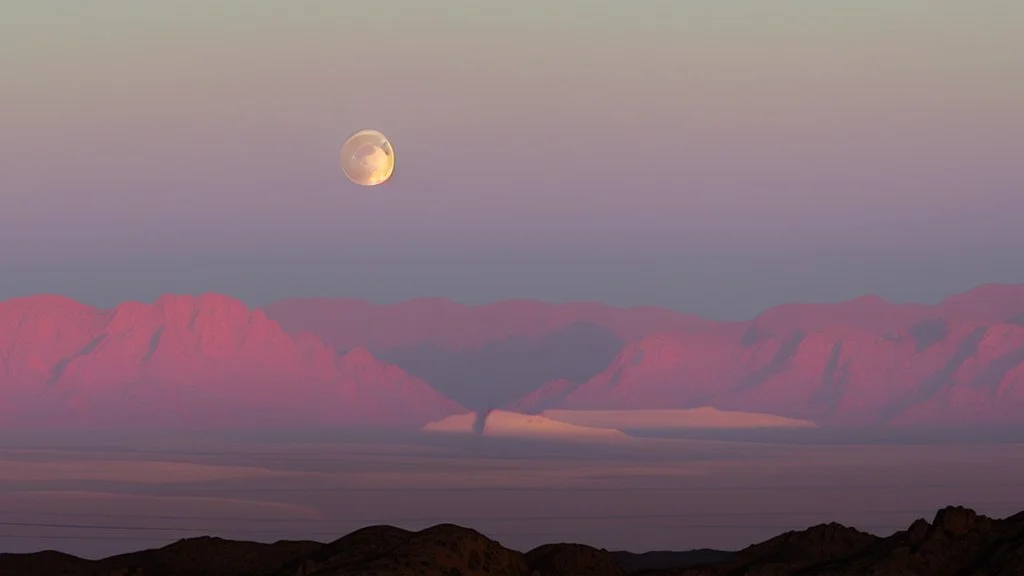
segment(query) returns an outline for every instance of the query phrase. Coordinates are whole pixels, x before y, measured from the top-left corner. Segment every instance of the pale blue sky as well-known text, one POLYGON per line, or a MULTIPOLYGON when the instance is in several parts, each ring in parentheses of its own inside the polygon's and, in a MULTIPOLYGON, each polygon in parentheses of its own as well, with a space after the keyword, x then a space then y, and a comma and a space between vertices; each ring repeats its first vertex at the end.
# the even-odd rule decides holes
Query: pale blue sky
POLYGON ((346 295, 385 301, 433 295, 478 303, 512 296, 665 305, 717 317, 744 317, 772 304, 796 300, 836 300, 870 292, 898 300, 932 300, 986 281, 1024 282, 1024 161, 1024 39, 1024 3, 1007 1, 875 0, 844 4, 798 1, 577 0, 483 3, 466 0, 350 2, 190 1, 167 2, 34 0, 0 5, 0 261, 0 298, 55 291, 100 305, 167 292, 223 291, 256 304, 295 295, 346 295), (352 187, 339 175, 336 151, 347 134, 371 126, 393 138, 400 167, 392 185, 371 190, 352 187))

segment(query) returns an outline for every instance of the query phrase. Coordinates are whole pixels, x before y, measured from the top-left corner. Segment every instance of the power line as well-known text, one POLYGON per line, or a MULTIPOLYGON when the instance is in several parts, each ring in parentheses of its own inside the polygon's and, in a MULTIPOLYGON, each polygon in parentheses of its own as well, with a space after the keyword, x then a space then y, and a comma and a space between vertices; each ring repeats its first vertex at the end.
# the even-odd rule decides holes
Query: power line
MULTIPOLYGON (((259 541, 298 540, 335 540, 354 531, 297 531, 284 538, 279 530, 234 528, 217 530, 208 526, 200 527, 183 526, 163 527, 132 524, 112 524, 49 522, 26 522, 2 521, 0 526, 12 528, 46 528, 48 533, 29 534, 23 533, 0 533, 0 540, 59 541, 98 541, 170 543, 186 538, 220 535, 228 539, 246 539, 259 541), (88 533, 69 533, 69 531, 84 531, 88 533), (51 528, 58 532, 49 532, 51 528)), ((779 533, 808 529, 808 524, 758 523, 680 523, 667 526, 658 526, 658 530, 745 530, 773 531, 779 533)), ((520 517, 511 519, 538 521, 573 520, 614 520, 620 522, 647 518, 684 519, 700 515, 676 514, 609 516, 570 516, 520 517)), ((479 530, 490 537, 499 540, 518 537, 539 538, 566 538, 578 529, 535 531, 479 530)), ((856 526, 867 532, 883 535, 906 529, 909 523, 871 523, 856 526)), ((437 523, 437 519, 407 519, 392 519, 390 523, 407 523, 417 520, 424 520, 437 523)), ((920 510, 902 510, 859 511, 868 513, 887 512, 920 512, 920 510)), ((355 519, 337 521, 346 524, 359 524, 364 522, 355 519)), ((227 521, 254 521, 250 518, 221 518, 227 521)), ((94 515, 114 518, 120 515, 94 515)), ((167 517, 171 518, 190 519, 194 517, 167 517)))
MULTIPOLYGON (((186 532, 204 534, 217 531, 207 526, 201 527, 190 527, 186 526, 164 527, 137 525, 112 525, 85 523, 29 522, 19 522, 1 521, 0 526, 7 527, 77 529, 88 530, 127 530, 135 532, 186 532)), ((680 524, 678 528, 727 528, 731 529, 746 528, 779 528, 792 529, 793 524, 779 525, 727 524, 680 524)), ((219 531, 241 534, 267 534, 270 530, 264 529, 229 528, 219 531)), ((304 532, 308 535, 325 536, 338 536, 337 532, 304 532)), ((595 517, 589 520, 629 520, 629 518, 609 517, 599 518, 595 517)))
POLYGON ((10 534, 0 534, 0 540, 77 540, 100 541, 127 541, 150 542, 168 542, 167 538, 126 535, 55 535, 51 534, 43 535, 10 534))
POLYGON ((841 492, 875 490, 893 490, 909 488, 919 489, 947 489, 970 488, 975 489, 1024 488, 1024 482, 984 483, 971 482, 923 484, 909 481, 904 484, 891 483, 887 484, 807 485, 790 485, 676 486, 557 486, 553 487, 531 486, 523 487, 501 486, 401 487, 332 486, 328 487, 297 486, 243 487, 199 487, 189 488, 163 484, 152 484, 153 488, 158 486, 164 494, 198 493, 209 494, 221 493, 332 492, 373 492, 388 493, 393 492, 416 493, 459 492, 630 492, 640 493, 661 492, 726 492, 749 491, 814 491, 841 492))
MULTIPOLYGON (((144 536, 136 534, 68 534, 64 533, 36 534, 0 534, 0 539, 25 540, 91 540, 126 541, 173 542, 184 538, 174 538, 174 534, 189 531, 175 528, 159 529, 167 534, 163 536, 144 536)), ((737 530, 772 530, 781 533, 806 528, 783 524, 738 525, 720 524, 711 525, 690 525, 671 527, 678 529, 694 529, 707 530, 714 529, 737 530)), ((516 532, 498 531, 480 531, 492 538, 497 539, 512 537, 564 537, 568 531, 520 531, 516 532)), ((140 528, 132 526, 93 526, 52 524, 53 527, 74 530, 121 530, 137 532, 140 528)), ((293 541, 321 538, 337 539, 346 535, 331 532, 327 533, 301 533, 286 539, 293 541)), ((263 537, 281 540, 281 534, 267 531, 247 531, 229 530, 219 534, 244 534, 253 538, 263 537)), ((872 532, 891 532, 906 529, 905 524, 874 524, 860 529, 872 532)), ((208 531, 203 531, 202 536, 214 536, 208 531)), ((190 536, 189 538, 196 538, 201 536, 190 536)))
MULTIPOLYGON (((0 516, 9 518, 13 515, 71 518, 122 520, 163 520, 189 522, 187 526, 157 526, 134 523, 114 523, 43 521, 0 521, 0 527, 23 529, 13 533, 0 533, 0 540, 41 541, 80 541, 143 542, 168 544, 181 539, 219 535, 228 539, 261 541, 292 540, 334 540, 356 530, 350 526, 417 524, 436 524, 444 522, 463 524, 503 522, 540 522, 583 521, 587 522, 614 521, 620 524, 646 520, 671 520, 667 525, 650 526, 659 530, 689 530, 772 531, 778 533, 801 530, 820 523, 809 520, 785 523, 745 523, 731 522, 709 523, 706 519, 746 517, 831 517, 868 514, 900 514, 916 517, 931 517, 937 508, 923 506, 918 508, 833 510, 804 512, 790 510, 768 511, 688 512, 650 514, 632 514, 463 517, 340 518, 293 519, 274 517, 259 518, 226 516, 214 517, 174 515, 50 512, 29 512, 13 510, 0 510, 0 516), (304 531, 297 526, 289 528, 254 527, 216 528, 196 523, 223 522, 285 524, 307 524, 316 528, 304 531), (327 531, 330 525, 337 525, 339 530, 327 531), (27 533, 41 528, 42 533, 27 533), (686 520, 701 520, 692 523, 686 520)), ((478 530, 490 537, 499 540, 518 537, 537 538, 580 538, 578 526, 560 530, 536 531, 478 530)), ((900 523, 847 523, 867 532, 883 535, 906 529, 910 521, 900 523)), ((990 501, 971 503, 975 507, 995 507, 1020 508, 1020 502, 990 501)))
MULTIPOLYGON (((153 526, 134 524, 115 524, 44 522, 0 521, 0 526, 19 528, 37 528, 71 530, 148 532, 157 533, 192 533, 206 535, 213 533, 244 534, 253 536, 279 534, 268 529, 249 529, 243 528, 213 529, 209 526, 153 526)), ((588 521, 613 520, 620 522, 633 520, 654 519, 682 520, 698 517, 716 517, 714 513, 704 514, 615 515, 522 517, 511 517, 506 519, 518 521, 535 521, 584 520, 588 521)), ((797 526, 793 524, 705 523, 679 523, 663 528, 686 529, 728 529, 732 530, 771 529, 787 531, 807 529, 807 525, 797 526)), ((882 523, 870 523, 860 528, 891 529, 903 529, 908 524, 882 523)), ((339 532, 311 532, 301 531, 302 536, 338 538, 339 532)), ((20 534, 4 535, 5 538, 55 538, 59 536, 43 534, 34 535, 20 534)), ((405 524, 418 521, 438 522, 438 519, 391 519, 391 523, 405 524)), ((553 532, 499 533, 505 535, 557 535, 563 532, 553 532)), ((916 513, 922 510, 897 510, 869 511, 875 513, 916 513)), ((339 524, 361 524, 365 522, 355 519, 334 521, 339 524)), ((231 518, 224 521, 250 522, 254 519, 231 518)), ((116 515, 106 515, 106 517, 119 517, 116 515)), ((191 517, 179 517, 183 519, 194 519, 191 517)), ((728 514, 719 514, 716 516, 728 516, 728 514)), ((480 518, 485 521, 494 519, 480 518)), ((122 536, 110 536, 115 539, 122 536)))
MULTIPOLYGON (((37 512, 6 509, 0 511, 2 516, 47 516, 61 518, 89 518, 163 520, 203 522, 257 522, 291 524, 351 524, 372 525, 384 522, 407 523, 438 522, 517 522, 522 521, 545 522, 572 521, 628 520, 742 517, 805 517, 824 516, 832 518, 850 515, 877 514, 933 515, 939 507, 919 506, 921 507, 895 509, 891 508, 865 509, 796 511, 792 510, 759 511, 755 510, 714 512, 680 512, 641 514, 629 513, 618 514, 564 515, 470 516, 456 516, 444 515, 411 517, 407 516, 323 518, 292 518, 268 517, 168 515, 98 513, 37 512)), ((972 507, 1015 508, 1021 507, 1021 501, 971 502, 972 507)), ((20 525, 1 521, 0 525, 20 525)))

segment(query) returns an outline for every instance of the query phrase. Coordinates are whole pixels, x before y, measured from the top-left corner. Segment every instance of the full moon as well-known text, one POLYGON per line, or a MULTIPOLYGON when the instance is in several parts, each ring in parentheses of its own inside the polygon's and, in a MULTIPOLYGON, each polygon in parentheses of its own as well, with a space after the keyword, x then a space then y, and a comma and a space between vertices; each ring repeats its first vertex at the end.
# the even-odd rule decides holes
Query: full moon
POLYGON ((341 167, 347 178, 356 184, 364 186, 374 186, 384 183, 391 177, 394 170, 395 158, 393 147, 387 138, 381 133, 375 130, 361 130, 348 138, 341 148, 341 167))

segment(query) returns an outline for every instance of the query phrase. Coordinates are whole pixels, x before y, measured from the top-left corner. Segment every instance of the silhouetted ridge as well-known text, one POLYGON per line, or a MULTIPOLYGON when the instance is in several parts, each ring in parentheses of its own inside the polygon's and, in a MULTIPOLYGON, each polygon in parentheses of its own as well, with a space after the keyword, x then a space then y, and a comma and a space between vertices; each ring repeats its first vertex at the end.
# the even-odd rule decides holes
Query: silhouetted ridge
POLYGON ((627 574, 673 576, 1015 576, 1024 574, 1024 512, 997 521, 965 508, 951 505, 938 511, 931 522, 919 518, 906 529, 883 538, 835 523, 821 524, 802 530, 789 532, 734 553, 712 550, 637 554, 607 551, 580 544, 563 543, 542 545, 524 554, 506 548, 475 530, 445 523, 416 532, 385 525, 362 528, 328 544, 303 541, 285 541, 267 544, 208 537, 185 539, 163 547, 91 561, 52 551, 29 554, 0 554, 0 576, 408 576, 623 576, 627 574))
POLYGON ((504 548, 498 543, 473 530, 451 524, 440 524, 415 533, 390 526, 375 526, 357 531, 331 543, 276 572, 270 572, 269 576, 395 575, 416 574, 444 576, 459 574, 463 576, 526 576, 528 569, 523 554, 504 548))
POLYGON ((605 550, 579 544, 563 544, 542 545, 526 553, 526 560, 532 570, 542 576, 568 574, 588 574, 592 576, 624 576, 627 572, 617 561, 613 554, 605 550))
POLYGON ((723 562, 733 556, 735 552, 703 548, 686 551, 653 551, 642 553, 635 553, 624 551, 616 551, 611 553, 615 558, 617 562, 628 574, 639 573, 651 573, 656 574, 660 571, 671 569, 680 569, 689 567, 723 562))
POLYGON ((305 576, 337 567, 357 566, 375 562, 391 554, 401 546, 407 543, 414 533, 410 531, 387 525, 378 525, 360 529, 321 547, 313 552, 293 560, 278 572, 281 576, 294 574, 305 576))
POLYGON ((0 553, 0 576, 21 576, 53 574, 58 575, 66 574, 71 576, 90 575, 89 570, 94 565, 92 561, 83 559, 67 554, 51 550, 27 554, 12 554, 0 553))

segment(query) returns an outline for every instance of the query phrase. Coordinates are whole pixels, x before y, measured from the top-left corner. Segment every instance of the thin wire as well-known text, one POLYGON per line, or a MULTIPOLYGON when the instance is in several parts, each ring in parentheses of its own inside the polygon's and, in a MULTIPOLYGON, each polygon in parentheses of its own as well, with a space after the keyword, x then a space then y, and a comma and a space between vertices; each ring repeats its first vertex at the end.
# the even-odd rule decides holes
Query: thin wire
MULTIPOLYGON (((168 542, 167 538, 125 535, 124 536, 114 535, 50 535, 0 534, 0 540, 73 540, 106 541, 130 541, 153 542, 168 542)), ((0 552, 0 557, 5 553, 0 552)))
MULTIPOLYGON (((901 514, 930 518, 936 508, 922 506, 918 508, 892 509, 862 509, 839 511, 746 511, 645 514, 569 515, 481 517, 433 517, 314 519, 219 517, 131 514, 50 512, 31 512, 12 510, 0 510, 3 516, 45 516, 57 518, 90 518, 188 521, 192 523, 228 522, 249 523, 257 522, 294 524, 303 523, 321 527, 328 525, 349 526, 387 523, 394 524, 501 522, 615 521, 620 523, 642 520, 676 520, 669 525, 657 528, 676 530, 696 529, 709 530, 771 530, 780 532, 806 529, 809 524, 689 523, 684 520, 741 517, 806 517, 825 516, 832 517, 856 514, 901 514)), ((281 531, 268 528, 212 528, 208 525, 198 526, 158 526, 122 523, 111 524, 55 522, 0 521, 2 527, 27 529, 60 530, 56 533, 27 534, 23 532, 0 534, 2 540, 86 540, 154 542, 170 543, 181 537, 219 534, 244 536, 255 538, 281 539, 281 531), (93 532, 91 534, 68 534, 69 530, 93 532), (122 531, 130 534, 110 533, 122 531)), ((496 539, 515 537, 564 537, 576 529, 558 531, 481 531, 496 539)), ((289 540, 326 538, 332 540, 349 533, 350 529, 327 532, 322 529, 312 531, 298 530, 289 540)), ((895 532, 908 527, 907 523, 857 523, 859 529, 878 534, 895 532)), ((991 501, 972 504, 976 507, 1020 507, 1020 502, 991 501)))
MULTIPOLYGON (((24 528, 47 528, 104 531, 113 531, 191 533, 209 534, 215 532, 234 534, 265 535, 276 534, 267 529, 255 529, 233 528, 213 531, 209 526, 196 527, 186 526, 151 526, 132 524, 113 524, 46 522, 0 521, 0 526, 24 528)), ((682 520, 697 517, 709 518, 734 516, 728 513, 676 513, 678 514, 561 516, 509 517, 504 518, 515 521, 543 521, 580 520, 593 521, 606 520, 625 521, 645 519, 659 519, 682 520)), ((790 524, 739 524, 733 523, 699 524, 681 523, 671 526, 678 529, 760 529, 799 530, 807 527, 790 524)), ((131 515, 93 514, 63 514, 63 516, 120 518, 131 517, 131 515)), ((6 538, 63 538, 62 536, 41 534, 37 535, 14 534, 2 536, 6 538)), ((339 524, 367 524, 366 520, 349 518, 344 520, 320 520, 319 523, 332 522, 339 524)), ((872 524, 863 528, 886 529, 903 529, 907 524, 872 524)), ((864 513, 918 513, 923 509, 894 510, 858 511, 864 513)), ((338 537, 338 532, 302 532, 306 537, 338 537)), ((404 519, 389 519, 393 523, 409 523, 418 521, 437 522, 436 518, 404 519)), ((194 517, 176 517, 170 516, 163 519, 202 520, 208 522, 213 519, 194 517)), ((253 522, 253 518, 222 518, 223 521, 253 522)), ((529 532, 521 535, 561 534, 559 532, 529 532)), ((61 517, 62 513, 49 513, 50 516, 61 517)), ((773 515, 753 512, 749 515, 773 515)), ((777 513, 776 516, 799 515, 777 513)), ((133 515, 138 518, 148 518, 144 515, 133 515)), ((479 518, 485 521, 495 519, 479 518)), ((276 521, 285 519, 266 519, 276 521)))
MULTIPOLYGON (((97 535, 81 534, 0 534, 0 539, 29 540, 92 540, 174 542, 182 538, 172 538, 175 530, 179 533, 186 531, 175 529, 160 529, 171 533, 164 536, 145 536, 129 534, 101 534, 97 535)), ((720 524, 718 525, 689 525, 672 528, 747 530, 773 530, 782 532, 803 529, 792 525, 736 525, 720 524)), ((566 531, 552 531, 540 532, 536 531, 518 532, 486 531, 487 536, 497 539, 512 537, 535 537, 564 536, 566 531)), ((907 528, 902 524, 879 524, 866 527, 865 530, 871 532, 892 532, 907 528)), ((226 534, 245 534, 251 536, 265 536, 277 541, 281 541, 280 534, 266 531, 232 531, 222 532, 226 534)), ((304 538, 291 537, 286 540, 297 541, 325 537, 333 540, 345 535, 334 533, 303 533, 304 538)), ((138 527, 107 527, 101 526, 85 527, 78 525, 63 528, 76 529, 107 530, 124 530, 137 531, 138 527)))
POLYGON ((168 489, 169 485, 153 485, 161 488, 164 494, 199 493, 207 494, 222 493, 331 492, 355 492, 362 493, 373 492, 388 493, 392 492, 419 493, 454 492, 466 493, 491 492, 663 492, 725 492, 748 491, 838 491, 891 490, 912 487, 916 490, 931 489, 983 488, 987 489, 1004 488, 1024 488, 1024 482, 1009 482, 992 484, 966 483, 942 483, 922 484, 908 481, 904 484, 877 484, 821 485, 685 486, 626 487, 622 486, 605 487, 583 486, 542 487, 480 486, 446 487, 312 487, 308 486, 286 487, 205 487, 168 489))
MULTIPOLYGON (((61 518, 91 518, 165 520, 209 522, 256 522, 279 523, 334 524, 355 524, 370 525, 383 522, 402 523, 443 522, 507 522, 530 521, 537 522, 670 519, 748 517, 803 517, 824 516, 832 518, 845 515, 882 514, 931 515, 935 513, 936 507, 921 506, 913 508, 855 509, 851 510, 779 511, 680 512, 648 514, 555 515, 533 516, 437 516, 352 518, 301 518, 167 515, 95 513, 40 512, 0 509, 0 516, 45 516, 61 518)), ((1002 508, 1007 507, 1021 507, 1021 501, 971 502, 974 507, 1002 508)), ((21 525, 25 523, 0 522, 0 525, 21 525)))
MULTIPOLYGON (((2 521, 0 526, 9 527, 50 528, 97 530, 125 530, 149 532, 192 532, 205 534, 211 532, 210 527, 162 527, 138 525, 117 525, 39 522, 14 522, 2 521)), ((778 528, 783 527, 792 528, 792 524, 783 525, 725 524, 681 524, 679 528, 778 528)), ((231 528, 221 530, 222 532, 256 534, 265 534, 270 532, 266 529, 257 529, 231 528)), ((328 536, 337 535, 337 532, 315 532, 310 534, 328 536)), ((608 517, 595 519, 623 520, 623 518, 608 517)))

